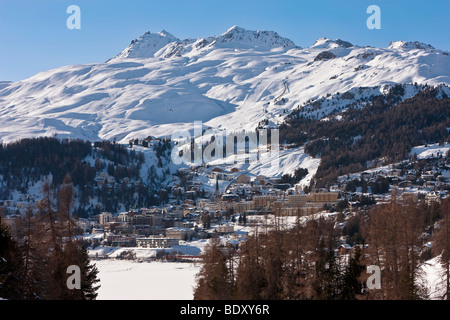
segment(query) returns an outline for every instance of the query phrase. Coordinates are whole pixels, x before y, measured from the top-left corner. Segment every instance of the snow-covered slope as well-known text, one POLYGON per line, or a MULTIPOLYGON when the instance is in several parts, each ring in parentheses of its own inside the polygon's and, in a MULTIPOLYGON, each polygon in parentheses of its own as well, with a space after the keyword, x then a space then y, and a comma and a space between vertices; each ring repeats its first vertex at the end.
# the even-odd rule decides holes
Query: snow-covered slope
POLYGON ((423 44, 397 41, 390 44, 388 48, 359 47, 343 40, 318 39, 313 46, 305 48, 298 47, 291 41, 271 31, 251 31, 233 26, 219 37, 180 40, 166 31, 155 33, 148 32, 132 42, 129 47, 105 63, 66 66, 42 72, 23 81, 0 83, 0 141, 6 142, 20 138, 56 134, 60 137, 74 137, 93 140, 115 138, 126 143, 130 138, 169 135, 176 129, 193 129, 193 121, 201 121, 208 126, 231 130, 254 129, 260 121, 268 120, 270 124, 279 124, 288 113, 308 101, 362 87, 372 87, 400 83, 450 84, 450 58, 448 53, 423 44))
MULTIPOLYGON (((393 90, 398 89, 402 91, 397 94, 400 102, 413 97, 426 88, 428 86, 413 84, 383 84, 385 85, 370 87, 357 87, 353 88, 348 91, 309 100, 302 105, 300 105, 296 111, 289 116, 317 119, 324 121, 330 120, 331 115, 338 120, 342 119, 341 111, 345 112, 349 108, 361 108, 371 103, 371 99, 375 97, 382 96, 386 97, 393 90)), ((438 98, 446 97, 450 97, 450 87, 444 84, 435 86, 438 98)))
POLYGON ((116 57, 117 59, 128 58, 149 58, 154 57, 157 52, 164 47, 170 43, 177 42, 180 40, 178 39, 163 29, 161 32, 155 33, 147 32, 143 35, 137 39, 133 40, 128 48, 123 51, 116 57))

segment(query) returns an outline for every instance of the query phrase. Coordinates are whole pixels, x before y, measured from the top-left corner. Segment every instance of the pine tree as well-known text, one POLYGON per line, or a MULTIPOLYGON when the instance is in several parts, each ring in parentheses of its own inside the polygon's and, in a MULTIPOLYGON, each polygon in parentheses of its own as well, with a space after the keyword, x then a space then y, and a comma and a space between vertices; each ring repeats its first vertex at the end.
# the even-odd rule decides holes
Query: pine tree
POLYGON ((318 300, 335 300, 339 298, 339 270, 333 248, 327 247, 324 241, 322 240, 318 249, 317 250, 317 258, 315 261, 315 279, 313 285, 315 295, 314 298, 318 300))
POLYGON ((99 271, 95 265, 91 263, 86 249, 83 245, 79 245, 79 253, 80 265, 82 276, 81 289, 83 293, 83 300, 94 300, 98 297, 98 292, 97 292, 100 287, 99 282, 101 281, 97 278, 99 271))
POLYGON ((371 209, 369 213, 369 219, 367 222, 366 236, 370 245, 369 252, 372 258, 370 264, 374 264, 381 268, 383 283, 382 289, 369 294, 373 298, 393 300, 412 299, 421 299, 426 298, 427 292, 418 286, 419 274, 419 254, 417 249, 420 245, 420 239, 425 218, 421 209, 417 206, 416 202, 401 202, 397 196, 396 192, 393 192, 390 203, 377 206, 371 209))
POLYGON ((48 181, 46 181, 43 186, 42 191, 44 196, 37 204, 38 212, 40 221, 45 229, 45 233, 48 234, 49 239, 45 239, 49 246, 55 250, 61 250, 61 239, 60 224, 57 219, 58 219, 54 198, 54 192, 53 185, 48 181))
POLYGON ((357 299, 361 296, 364 286, 361 280, 361 276, 365 268, 362 262, 362 253, 360 248, 356 247, 354 255, 350 256, 348 262, 346 266, 341 289, 341 299, 346 300, 353 300, 357 299))
POLYGON ((442 202, 440 206, 440 210, 442 217, 438 223, 438 227, 433 237, 434 239, 434 246, 433 250, 436 255, 439 256, 439 261, 442 266, 444 271, 442 277, 442 282, 444 289, 442 299, 450 300, 450 199, 446 197, 442 202))
POLYGON ((65 300, 92 300, 96 298, 98 289, 97 268, 91 264, 85 248, 82 242, 73 240, 73 228, 69 210, 73 195, 70 180, 66 179, 58 193, 59 207, 57 212, 54 208, 53 190, 50 184, 46 183, 43 188, 44 196, 37 204, 38 213, 34 215, 30 207, 20 223, 22 242, 20 256, 25 265, 21 269, 22 281, 18 287, 21 291, 21 299, 65 300), (78 266, 81 272, 81 289, 68 289, 67 281, 69 274, 67 273, 68 267, 73 265, 78 266))
POLYGON ((98 284, 100 280, 97 277, 99 271, 95 265, 91 263, 84 245, 81 241, 73 241, 67 243, 64 249, 64 269, 65 274, 62 278, 64 282, 61 298, 65 300, 95 300, 98 294, 97 291, 100 287, 98 284), (78 266, 80 269, 80 281, 81 289, 69 289, 67 286, 67 280, 70 275, 65 272, 69 266, 78 266))
POLYGON ((267 286, 267 282, 262 263, 261 250, 261 245, 257 229, 255 235, 249 236, 245 242, 240 246, 239 263, 236 274, 236 289, 237 299, 242 300, 261 300, 263 291, 267 286))
POLYGON ((46 246, 42 240, 44 239, 42 224, 38 220, 34 214, 32 207, 28 207, 23 217, 18 222, 18 230, 20 230, 18 237, 21 239, 21 243, 20 247, 23 264, 21 291, 21 299, 30 300, 34 300, 43 299, 43 290, 46 286, 44 261, 47 254, 46 250, 46 246))
POLYGON ((74 230, 74 222, 71 216, 71 211, 73 204, 75 191, 72 182, 71 178, 69 174, 67 174, 64 179, 63 182, 58 191, 58 212, 61 224, 67 224, 64 228, 67 232, 67 236, 70 242, 73 236, 74 230))
POLYGON ((201 269, 197 275, 197 285, 194 291, 194 300, 227 300, 232 298, 234 290, 230 281, 230 272, 226 256, 222 250, 220 244, 220 240, 217 238, 212 238, 205 251, 204 255, 204 261, 201 269))
POLYGON ((21 278, 21 271, 23 266, 19 251, 17 244, 12 238, 8 227, 1 223, 1 216, 0 219, 0 298, 9 299, 21 299, 20 285, 22 279, 21 278))

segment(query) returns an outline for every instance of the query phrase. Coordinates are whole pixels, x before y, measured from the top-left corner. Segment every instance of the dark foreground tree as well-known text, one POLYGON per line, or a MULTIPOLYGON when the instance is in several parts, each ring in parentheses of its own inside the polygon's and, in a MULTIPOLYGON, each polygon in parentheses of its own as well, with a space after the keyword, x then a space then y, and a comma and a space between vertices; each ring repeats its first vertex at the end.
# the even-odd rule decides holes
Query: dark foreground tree
MULTIPOLYGON (((44 198, 38 203, 36 214, 30 206, 22 217, 18 219, 17 243, 11 236, 6 226, 0 225, 0 297, 9 299, 44 300, 92 300, 96 299, 99 287, 98 270, 91 262, 82 241, 73 239, 68 211, 55 211, 54 201, 50 184, 44 184, 44 198)), ((68 205, 71 201, 69 195, 64 199, 68 205)))
POLYGON ((21 295, 20 289, 21 277, 21 271, 23 266, 22 261, 17 257, 20 257, 19 250, 17 243, 13 240, 9 231, 9 228, 1 223, 1 216, 0 219, 0 298, 9 299, 20 299, 21 295))
POLYGON ((230 272, 229 267, 227 264, 227 256, 220 244, 220 240, 216 238, 212 238, 210 243, 206 249, 204 256, 204 261, 202 267, 197 276, 197 285, 194 291, 194 300, 228 300, 232 298, 233 287, 229 276, 230 272))
POLYGON ((443 268, 443 273, 441 279, 442 286, 444 287, 442 299, 450 300, 450 199, 448 197, 442 201, 439 210, 442 217, 438 223, 438 227, 434 235, 434 245, 433 249, 436 255, 439 256, 439 261, 443 268))

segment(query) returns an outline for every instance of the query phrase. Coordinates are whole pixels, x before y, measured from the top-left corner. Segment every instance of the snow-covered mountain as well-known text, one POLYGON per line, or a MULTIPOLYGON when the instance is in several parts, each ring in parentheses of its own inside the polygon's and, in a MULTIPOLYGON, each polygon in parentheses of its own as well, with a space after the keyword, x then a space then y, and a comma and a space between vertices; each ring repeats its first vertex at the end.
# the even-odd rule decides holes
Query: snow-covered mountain
POLYGON ((170 135, 176 129, 193 129, 193 121, 201 121, 207 126, 230 130, 253 129, 263 120, 268 120, 270 124, 279 124, 289 112, 314 100, 363 87, 379 87, 400 83, 413 83, 433 85, 450 84, 450 53, 416 42, 394 41, 386 48, 361 47, 339 39, 320 38, 310 47, 302 48, 273 31, 251 31, 235 26, 219 36, 180 40, 166 31, 155 33, 148 32, 132 42, 128 48, 104 63, 66 66, 42 72, 20 82, 0 82, 0 141, 7 142, 20 138, 56 134, 60 137, 73 137, 94 140, 115 138, 126 143, 130 138, 170 135))
POLYGON ((127 48, 114 58, 108 61, 117 61, 126 58, 149 58, 153 57, 166 58, 197 55, 203 52, 221 48, 251 49, 268 50, 279 47, 288 48, 293 48, 297 46, 290 40, 279 36, 276 32, 270 31, 252 31, 246 30, 237 26, 233 26, 220 36, 196 39, 190 39, 180 40, 164 30, 157 33, 153 33, 147 32, 137 39, 133 40, 128 48, 127 48))
POLYGON ((148 58, 155 57, 155 54, 161 49, 170 43, 178 42, 180 40, 166 31, 162 29, 162 31, 155 33, 147 32, 143 35, 137 39, 133 40, 128 48, 123 51, 116 57, 117 59, 128 58, 148 58))
MULTIPOLYGON (((363 108, 371 103, 372 98, 380 96, 387 96, 392 88, 401 88, 402 93, 398 94, 399 98, 399 102, 415 96, 427 87, 423 85, 413 84, 383 84, 385 85, 370 87, 356 87, 344 92, 309 100, 299 106, 291 116, 307 118, 314 119, 321 119, 323 122, 329 120, 331 116, 338 119, 341 117, 340 112, 353 108, 363 108)), ((444 84, 435 86, 438 98, 450 97, 450 87, 444 84)))

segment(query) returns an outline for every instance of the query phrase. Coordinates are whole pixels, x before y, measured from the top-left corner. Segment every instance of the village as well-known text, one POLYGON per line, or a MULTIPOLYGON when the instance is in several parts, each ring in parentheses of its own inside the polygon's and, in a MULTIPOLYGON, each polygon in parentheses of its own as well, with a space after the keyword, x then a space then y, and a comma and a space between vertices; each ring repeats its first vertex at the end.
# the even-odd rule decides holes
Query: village
MULTIPOLYGON (((439 202, 446 197, 450 188, 450 173, 448 159, 441 151, 434 154, 416 155, 408 160, 386 166, 380 166, 361 172, 339 177, 336 183, 322 189, 306 188, 300 184, 283 183, 282 179, 253 174, 232 166, 214 166, 206 165, 178 168, 178 174, 174 175, 164 204, 147 208, 133 208, 127 211, 113 212, 102 211, 92 217, 75 219, 80 232, 97 258, 108 256, 100 254, 98 248, 137 248, 154 249, 152 254, 179 250, 181 243, 185 245, 195 241, 203 241, 215 236, 219 236, 237 249, 254 223, 261 217, 306 217, 321 213, 343 213, 347 214, 360 208, 366 208, 389 200, 392 190, 397 190, 401 196, 424 200, 428 203, 435 201, 439 202)), ((17 215, 35 200, 32 195, 23 194, 18 197, 18 201, 0 200, 0 207, 6 208, 8 214, 3 214, 2 222, 10 227, 14 234, 17 215)), ((102 171, 96 178, 99 185, 107 184, 114 189, 115 178, 102 171)), ((199 257, 199 250, 191 250, 188 255, 199 257)), ((127 177, 121 182, 132 183, 127 177)), ((344 238, 341 245, 348 249, 344 238)))
MULTIPOLYGON (((320 212, 325 206, 337 203, 339 192, 296 193, 295 189, 284 190, 273 187, 273 183, 277 183, 279 179, 270 179, 259 176, 253 181, 244 174, 240 174, 230 186, 225 193, 221 194, 218 189, 210 195, 207 191, 208 198, 186 199, 181 203, 174 195, 170 195, 172 201, 161 207, 135 209, 115 214, 108 212, 101 212, 96 219, 80 220, 79 224, 86 232, 91 234, 91 244, 93 248, 99 246, 169 250, 177 247, 182 244, 218 236, 225 239, 237 249, 240 241, 245 240, 245 236, 248 231, 243 231, 243 226, 249 226, 251 217, 270 216, 305 216, 320 212)), ((211 178, 215 178, 218 186, 219 177, 223 178, 223 172, 215 167, 211 172, 211 178)), ((200 187, 198 184, 191 184, 188 192, 200 187)))
MULTIPOLYGON (((184 202, 180 202, 173 194, 169 195, 169 201, 164 207, 134 210, 115 214, 103 212, 91 227, 92 233, 104 234, 102 245, 117 247, 131 247, 161 249, 175 248, 182 243, 219 236, 238 248, 239 242, 246 239, 242 226, 248 226, 252 217, 270 216, 295 218, 311 216, 322 213, 350 212, 360 208, 388 201, 392 190, 396 189, 402 198, 412 197, 416 200, 420 199, 430 204, 434 201, 439 202, 446 197, 450 188, 449 166, 446 158, 440 154, 424 159, 415 159, 416 162, 406 161, 393 165, 382 167, 343 177, 327 189, 312 190, 307 192, 299 186, 280 183, 280 179, 261 176, 253 177, 234 168, 226 170, 218 166, 209 168, 199 167, 184 170, 188 180, 184 202), (216 182, 215 192, 205 192, 202 185, 193 179, 199 170, 212 181, 216 182), (219 192, 219 182, 226 184, 223 192, 219 192)), ((338 249, 351 250, 343 238, 338 249)))

